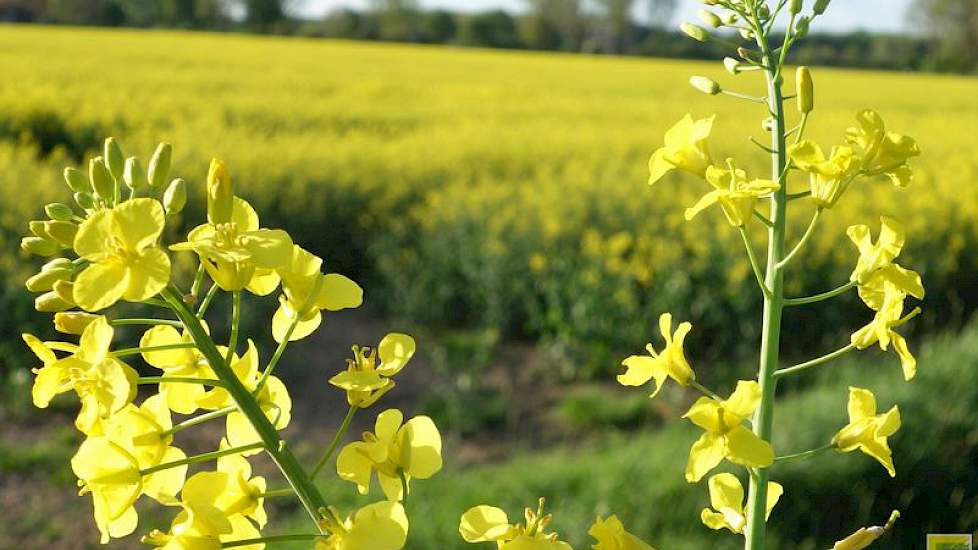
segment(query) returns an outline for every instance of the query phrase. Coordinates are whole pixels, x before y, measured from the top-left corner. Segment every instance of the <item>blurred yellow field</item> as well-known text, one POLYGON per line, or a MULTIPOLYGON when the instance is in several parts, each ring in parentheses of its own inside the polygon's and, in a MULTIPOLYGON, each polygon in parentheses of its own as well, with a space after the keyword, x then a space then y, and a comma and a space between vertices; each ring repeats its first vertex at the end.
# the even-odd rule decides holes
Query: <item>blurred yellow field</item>
MULTIPOLYGON (((704 190, 679 176, 648 189, 646 162, 665 130, 688 111, 698 117, 720 112, 712 146, 715 157, 733 156, 755 173, 767 164, 763 153, 743 139, 746 128, 761 136, 762 107, 733 99, 693 94, 685 82, 692 72, 712 76, 731 89, 756 94, 761 79, 723 74, 720 64, 507 52, 212 34, 6 27, 0 35, 0 175, 0 242, 11 251, 41 196, 65 201, 56 184, 63 166, 96 149, 104 135, 114 134, 135 154, 147 155, 159 139, 175 143, 174 164, 199 192, 210 155, 225 157, 240 188, 273 223, 285 226, 342 271, 372 276, 368 290, 398 312, 423 323, 490 326, 604 346, 642 343, 658 311, 669 309, 700 320, 709 331, 757 309, 751 294, 739 292, 753 281, 737 237, 717 211, 687 225, 682 213, 704 190)), ((880 211, 906 221, 909 235, 907 262, 921 270, 935 306, 924 310, 944 320, 977 301, 978 294, 954 282, 975 277, 978 245, 978 138, 978 80, 960 77, 825 70, 814 71, 819 100, 808 135, 828 147, 840 141, 858 109, 871 105, 881 112, 890 129, 916 137, 925 155, 915 164, 917 179, 906 192, 895 191, 887 181, 857 183, 850 196, 827 216, 809 252, 808 272, 791 277, 790 293, 818 290, 847 276, 854 255, 843 228, 880 211)), ((6 253, 0 269, 11 274, 18 259, 6 253)), ((741 334, 717 335, 713 344, 739 340, 741 334)), ((833 319, 847 331, 863 320, 833 319)))

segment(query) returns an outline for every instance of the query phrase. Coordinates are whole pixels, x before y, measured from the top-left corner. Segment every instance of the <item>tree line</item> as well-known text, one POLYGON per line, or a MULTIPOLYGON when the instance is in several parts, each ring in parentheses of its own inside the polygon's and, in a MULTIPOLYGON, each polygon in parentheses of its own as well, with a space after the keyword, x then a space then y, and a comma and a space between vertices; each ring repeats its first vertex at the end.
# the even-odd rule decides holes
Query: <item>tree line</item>
MULTIPOLYGON (((248 31, 350 39, 392 41, 484 47, 690 58, 714 58, 720 51, 714 44, 682 40, 678 32, 668 27, 679 0, 524 0, 524 10, 517 15, 498 9, 470 14, 437 9, 423 9, 418 0, 371 0, 366 10, 336 9, 317 19, 295 17, 293 0, 0 0, 0 20, 79 25, 154 27, 248 31)), ((907 19, 911 34, 872 34, 864 32, 814 35, 795 54, 797 62, 809 64, 911 70, 978 72, 978 3, 974 0, 915 0, 907 19)))

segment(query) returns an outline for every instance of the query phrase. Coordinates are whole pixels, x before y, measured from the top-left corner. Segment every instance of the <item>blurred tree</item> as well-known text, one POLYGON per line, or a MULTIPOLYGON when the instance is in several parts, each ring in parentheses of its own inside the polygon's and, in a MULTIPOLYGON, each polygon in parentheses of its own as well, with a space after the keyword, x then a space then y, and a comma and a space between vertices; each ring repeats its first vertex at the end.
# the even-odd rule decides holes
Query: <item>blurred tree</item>
POLYGON ((934 55, 934 62, 941 70, 972 71, 978 68, 978 0, 916 0, 909 14, 911 29, 925 31, 937 43, 937 50, 934 55))
POLYGON ((527 15, 523 18, 520 33, 524 44, 533 49, 579 51, 582 42, 584 25, 580 0, 526 0, 527 8, 527 15))
POLYGON ((422 41, 429 43, 448 43, 454 40, 458 31, 456 22, 456 18, 454 14, 448 11, 439 9, 425 12, 421 15, 420 26, 420 32, 422 41))
POLYGON ((465 45, 496 48, 517 48, 520 44, 516 20, 504 10, 493 10, 467 16, 462 19, 462 26, 459 35, 459 42, 465 45))
POLYGON ((286 19, 285 9, 283 4, 283 0, 243 0, 245 11, 245 20, 248 25, 253 28, 264 31, 271 30, 278 24, 282 22, 286 19))
POLYGON ((632 18, 632 10, 634 6, 634 0, 595 0, 600 12, 599 35, 603 50, 612 53, 622 53, 630 49, 633 39, 634 24, 632 18))
POLYGON ((666 28, 670 23, 674 15, 678 5, 678 0, 646 0, 646 13, 649 19, 651 26, 657 28, 666 28))
POLYGON ((417 0, 371 0, 372 11, 378 16, 380 36, 381 40, 404 41, 420 41, 420 10, 417 0))

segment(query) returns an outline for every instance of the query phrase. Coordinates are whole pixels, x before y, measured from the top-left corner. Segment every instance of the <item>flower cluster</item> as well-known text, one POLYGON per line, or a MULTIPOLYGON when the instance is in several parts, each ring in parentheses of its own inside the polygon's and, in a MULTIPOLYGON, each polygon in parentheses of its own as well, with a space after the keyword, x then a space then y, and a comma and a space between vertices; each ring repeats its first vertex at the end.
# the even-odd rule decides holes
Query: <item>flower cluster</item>
POLYGON ((364 301, 362 288, 344 275, 323 272, 323 260, 297 245, 284 230, 263 228, 252 205, 235 195, 228 169, 220 160, 212 161, 206 183, 207 221, 191 230, 182 241, 166 245, 162 239, 187 202, 188 184, 180 178, 169 180, 171 146, 161 143, 144 173, 136 157, 125 158, 117 141, 108 139, 102 155, 90 160, 87 175, 68 167, 64 178, 74 194, 75 207, 57 203, 46 208, 51 220, 30 222, 31 235, 22 241, 23 250, 51 259, 25 283, 29 291, 39 293, 36 310, 53 313, 55 330, 79 338, 76 342, 46 341, 27 333, 22 338, 40 361, 31 396, 38 407, 47 407, 59 394, 74 392, 81 405, 74 425, 86 436, 70 463, 83 494, 90 494, 102 544, 133 533, 140 523, 135 505, 142 495, 179 510, 168 529, 151 529, 142 541, 167 550, 214 550, 227 546, 258 550, 277 538, 304 539, 320 550, 397 550, 405 546, 409 522, 403 504, 413 479, 428 479, 442 468, 440 433, 429 417, 416 417, 402 424, 402 412, 390 409, 377 416, 376 431, 345 447, 336 458, 336 471, 367 495, 373 471, 389 500, 370 504, 345 517, 325 500, 313 480, 341 442, 356 411, 370 406, 394 386, 393 378, 410 361, 416 349, 412 337, 394 332, 383 339, 375 351, 354 346, 354 359, 329 381, 345 391, 351 408, 335 439, 314 469, 303 468, 280 435, 292 418, 292 401, 285 383, 273 374, 289 342, 310 336, 321 324, 323 313, 358 307, 364 301), (280 289, 279 306, 269 325, 277 348, 264 365, 256 342, 241 337, 241 293, 267 296, 280 289), (264 537, 266 499, 294 495, 314 520, 314 533, 264 537), (176 444, 182 430, 221 419, 226 427, 212 452, 190 456, 176 444), (220 291, 231 294, 229 340, 216 344, 206 320, 212 301, 220 291), (251 455, 269 453, 284 478, 283 489, 270 488, 267 479, 252 474, 251 455), (197 261, 196 275, 182 286, 169 252, 193 252, 197 261), (174 317, 123 318, 116 313, 145 305, 165 308, 174 317), (117 327, 145 326, 134 347, 119 347, 117 327), (193 467, 213 462, 214 470, 190 471, 193 467))

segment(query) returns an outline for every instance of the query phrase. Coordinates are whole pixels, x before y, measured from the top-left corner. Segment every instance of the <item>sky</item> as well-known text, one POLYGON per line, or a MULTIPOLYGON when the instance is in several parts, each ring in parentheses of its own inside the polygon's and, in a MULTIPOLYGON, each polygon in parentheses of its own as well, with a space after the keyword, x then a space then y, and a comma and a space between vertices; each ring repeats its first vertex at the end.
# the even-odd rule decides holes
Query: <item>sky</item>
MULTIPOLYGON (((860 29, 879 31, 898 31, 906 29, 905 12, 911 0, 834 0, 825 15, 821 17, 817 28, 824 31, 839 32, 860 29)), ((421 4, 428 9, 441 7, 454 10, 475 11, 498 8, 514 11, 518 11, 526 4, 521 0, 421 0, 421 4)), ((333 8, 344 7, 363 8, 368 4, 368 0, 297 0, 299 11, 307 16, 318 16, 333 8)), ((676 21, 696 19, 695 13, 702 5, 698 0, 681 0, 681 8, 677 11, 676 21)), ((812 0, 808 0, 805 4, 811 4, 812 0)))

